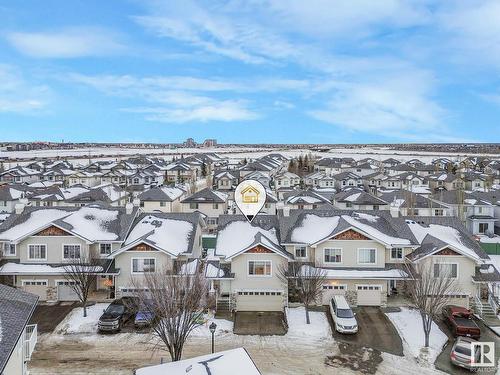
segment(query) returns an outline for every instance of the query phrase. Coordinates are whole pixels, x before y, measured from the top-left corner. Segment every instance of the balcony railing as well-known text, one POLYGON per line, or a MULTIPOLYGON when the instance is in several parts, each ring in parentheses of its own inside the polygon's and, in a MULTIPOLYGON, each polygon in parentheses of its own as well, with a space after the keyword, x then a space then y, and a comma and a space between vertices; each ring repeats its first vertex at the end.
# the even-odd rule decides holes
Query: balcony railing
POLYGON ((31 324, 33 325, 28 325, 26 326, 25 335, 24 346, 25 344, 24 351, 24 357, 25 361, 29 361, 30 360, 35 347, 37 342, 37 324, 31 324))

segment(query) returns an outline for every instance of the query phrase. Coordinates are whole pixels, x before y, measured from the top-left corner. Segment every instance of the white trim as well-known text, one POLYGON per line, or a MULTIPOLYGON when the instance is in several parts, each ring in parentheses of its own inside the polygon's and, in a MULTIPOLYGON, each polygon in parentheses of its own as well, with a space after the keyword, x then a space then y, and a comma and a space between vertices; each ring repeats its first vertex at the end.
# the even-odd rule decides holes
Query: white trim
POLYGON ((27 280, 21 280, 21 284, 22 286, 26 286, 26 283, 39 282, 45 283, 45 285, 39 285, 42 286, 47 286, 48 288, 48 279, 31 279, 27 280))
POLYGON ((357 264, 362 265, 377 265, 378 257, 378 249, 376 248, 357 248, 357 264), (360 250, 375 250, 375 262, 360 262, 360 250))
POLYGON ((342 290, 347 291, 348 289, 348 288, 347 284, 331 284, 325 283, 323 284, 322 285, 322 289, 323 291, 334 290, 342 290), (330 288, 324 288, 326 287, 332 287, 330 288), (337 287, 336 289, 334 288, 337 287))
POLYGON ((356 291, 363 290, 368 290, 366 289, 358 289, 361 288, 367 287, 371 287, 380 288, 378 289, 372 289, 373 291, 377 290, 381 292, 383 291, 383 286, 379 284, 355 284, 356 290, 356 291))
POLYGON ((343 248, 337 247, 327 247, 323 248, 323 257, 322 262, 325 264, 343 264, 343 248), (340 250, 340 254, 341 260, 340 262, 334 262, 328 261, 328 263, 325 259, 325 250, 340 250))
POLYGON ((273 276, 273 271, 272 260, 260 259, 256 259, 254 260, 247 260, 247 277, 254 278, 269 278, 273 276), (249 273, 250 269, 249 265, 250 263, 251 262, 269 262, 270 264, 270 274, 268 275, 253 275, 249 273))
POLYGON ((458 280, 459 278, 460 273, 459 272, 459 263, 455 262, 441 262, 437 261, 439 262, 433 262, 432 265, 433 269, 432 270, 433 277, 435 278, 434 273, 434 268, 436 264, 443 265, 456 265, 457 272, 457 276, 455 277, 448 277, 451 279, 458 280))
POLYGON ((390 250, 390 260, 403 260, 405 256, 404 253, 404 248, 402 247, 391 247, 390 250), (392 255, 392 250, 394 249, 401 249, 401 258, 393 258, 392 255))
POLYGON ((64 243, 61 245, 62 251, 62 260, 65 261, 77 260, 82 258, 82 248, 81 244, 75 243, 64 243), (78 246, 79 248, 80 257, 78 258, 65 258, 64 255, 64 247, 66 246, 78 246))
POLYGON ((48 255, 48 248, 47 244, 33 243, 35 244, 28 244, 27 247, 27 260, 32 261, 47 261, 48 255), (45 248, 45 257, 43 258, 31 258, 30 255, 30 246, 44 246, 45 248))
POLYGON ((17 246, 15 243, 5 242, 4 243, 1 254, 4 257, 17 257, 17 246), (9 252, 10 250, 10 246, 14 246, 14 254, 6 254, 4 251, 5 244, 9 246, 9 252))
POLYGON ((157 259, 154 257, 132 257, 131 260, 131 269, 130 267, 131 272, 129 273, 134 274, 140 274, 156 272, 157 263, 157 259), (144 272, 145 271, 134 272, 133 267, 133 261, 135 260, 139 260, 139 259, 143 260, 148 259, 153 259, 154 261, 154 271, 144 272))
POLYGON ((307 259, 309 254, 308 248, 307 245, 294 245, 294 254, 293 254, 295 259, 307 259), (305 248, 305 257, 298 257, 296 254, 297 247, 298 248, 305 248))

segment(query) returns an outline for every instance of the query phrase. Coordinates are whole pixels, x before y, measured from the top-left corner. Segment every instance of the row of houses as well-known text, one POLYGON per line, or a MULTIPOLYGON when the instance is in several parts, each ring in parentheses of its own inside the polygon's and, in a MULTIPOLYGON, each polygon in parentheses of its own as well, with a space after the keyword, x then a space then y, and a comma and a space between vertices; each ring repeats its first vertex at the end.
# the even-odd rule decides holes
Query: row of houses
POLYGON ((330 208, 294 210, 278 215, 258 214, 250 224, 242 215, 219 215, 216 232, 208 237, 214 241, 205 242, 207 224, 202 213, 148 213, 131 204, 123 208, 94 204, 83 207, 26 207, 23 211, 10 215, 0 226, 0 238, 2 253, 0 275, 2 283, 16 287, 37 295, 40 300, 77 300, 64 275, 68 265, 82 258, 99 260, 99 277, 93 292, 106 291, 118 297, 133 295, 137 284, 146 273, 166 269, 174 273, 182 269, 202 269, 218 299, 218 308, 233 311, 281 311, 289 302, 288 287, 280 275, 290 264, 299 262, 304 267, 322 268, 328 278, 323 287, 323 304, 334 294, 344 294, 353 305, 383 306, 392 295, 402 288, 402 282, 409 276, 402 264, 433 263, 436 277, 445 272, 456 278, 460 291, 453 297, 454 303, 469 307, 473 303, 482 303, 488 292, 496 290, 500 275, 487 255, 456 217, 393 217, 387 212, 340 210, 330 208))

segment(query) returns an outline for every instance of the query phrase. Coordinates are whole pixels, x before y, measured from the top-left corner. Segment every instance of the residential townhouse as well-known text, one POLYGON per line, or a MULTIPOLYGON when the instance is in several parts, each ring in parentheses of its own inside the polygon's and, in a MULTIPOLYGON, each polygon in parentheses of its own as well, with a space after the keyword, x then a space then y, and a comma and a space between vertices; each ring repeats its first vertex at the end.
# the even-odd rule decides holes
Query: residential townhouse
POLYGON ((141 193, 137 198, 140 200, 140 206, 143 212, 182 212, 181 200, 186 197, 186 191, 178 187, 170 186, 161 186, 159 187, 154 187, 141 193))
POLYGON ((243 215, 225 215, 220 217, 215 252, 207 257, 207 261, 210 266, 206 271, 211 280, 217 296, 217 310, 222 311, 282 311, 287 302, 288 290, 287 284, 281 275, 288 267, 288 262, 294 257, 280 245, 278 217, 273 215, 257 215, 250 224, 243 215))
POLYGON ((142 213, 135 220, 125 240, 120 246, 113 249, 108 258, 120 272, 113 275, 113 283, 114 293, 117 298, 136 294, 136 288, 143 286, 145 274, 149 272, 157 272, 178 273, 181 267, 192 260, 201 258, 202 232, 205 225, 201 213, 142 213))
POLYGON ((385 192, 380 194, 380 198, 389 203, 390 212, 393 217, 412 216, 450 216, 451 212, 449 208, 422 195, 406 190, 395 190, 393 191, 385 192))
POLYGON ((228 213, 228 195, 225 193, 213 190, 209 188, 203 189, 181 200, 181 206, 182 212, 188 213, 193 212, 200 212, 206 216, 207 226, 209 230, 214 230, 217 226, 219 216, 228 213))
POLYGON ((39 296, 41 301, 70 300, 78 299, 65 277, 68 264, 92 258, 99 261, 99 277, 93 290, 107 290, 107 283, 119 272, 107 257, 113 251, 121 247, 138 212, 138 207, 134 207, 130 204, 124 208, 120 208, 94 204, 78 208, 71 207, 45 208, 27 207, 8 217, 0 226, 0 240, 2 251, 0 274, 5 284, 12 285, 39 296))
POLYGON ((24 183, 28 184, 30 183, 39 181, 41 172, 36 170, 25 167, 19 166, 12 168, 0 173, 0 182, 7 183, 24 183))
POLYGON ((358 175, 351 172, 343 172, 332 176, 335 180, 335 187, 339 190, 341 190, 350 187, 363 187, 363 179, 359 176, 358 175))
POLYGON ((333 205, 337 208, 341 209, 354 210, 389 210, 389 206, 388 202, 376 196, 366 192, 362 189, 358 188, 348 188, 336 194, 333 198, 333 205))
POLYGON ((290 209, 315 209, 321 206, 326 204, 331 206, 331 202, 323 196, 311 190, 298 190, 285 194, 283 203, 285 208, 290 209))

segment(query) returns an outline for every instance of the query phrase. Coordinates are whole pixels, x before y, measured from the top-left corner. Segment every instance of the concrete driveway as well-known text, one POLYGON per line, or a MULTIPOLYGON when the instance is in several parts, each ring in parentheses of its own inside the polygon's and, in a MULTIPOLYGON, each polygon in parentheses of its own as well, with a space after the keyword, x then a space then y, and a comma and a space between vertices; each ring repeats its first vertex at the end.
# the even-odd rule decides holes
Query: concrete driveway
POLYGON ((284 335, 287 331, 283 321, 284 317, 282 312, 236 312, 234 322, 233 333, 240 335, 284 335))
POLYGON ((77 306, 77 302, 59 302, 55 303, 39 303, 36 307, 32 317, 29 324, 38 324, 38 333, 48 333, 52 332, 57 326, 67 315, 71 310, 77 306))
MULTIPOLYGON (((448 326, 441 321, 437 322, 440 328, 449 338, 448 344, 437 358, 435 362, 435 367, 440 370, 450 374, 470 374, 470 372, 464 369, 451 365, 450 358, 451 348, 454 342, 455 338, 451 333, 448 326)), ((477 323, 481 330, 481 336, 479 341, 484 342, 495 342, 495 359, 497 362, 500 357, 500 338, 480 321, 476 320, 477 323)), ((496 373, 496 368, 481 368, 480 372, 483 374, 492 374, 496 373)))
POLYGON ((363 347, 375 349, 379 351, 401 356, 403 356, 403 348, 401 339, 395 328, 379 307, 361 307, 352 309, 356 314, 359 329, 357 333, 352 335, 339 333, 335 330, 332 318, 328 309, 326 313, 332 329, 333 337, 337 340, 363 347))

